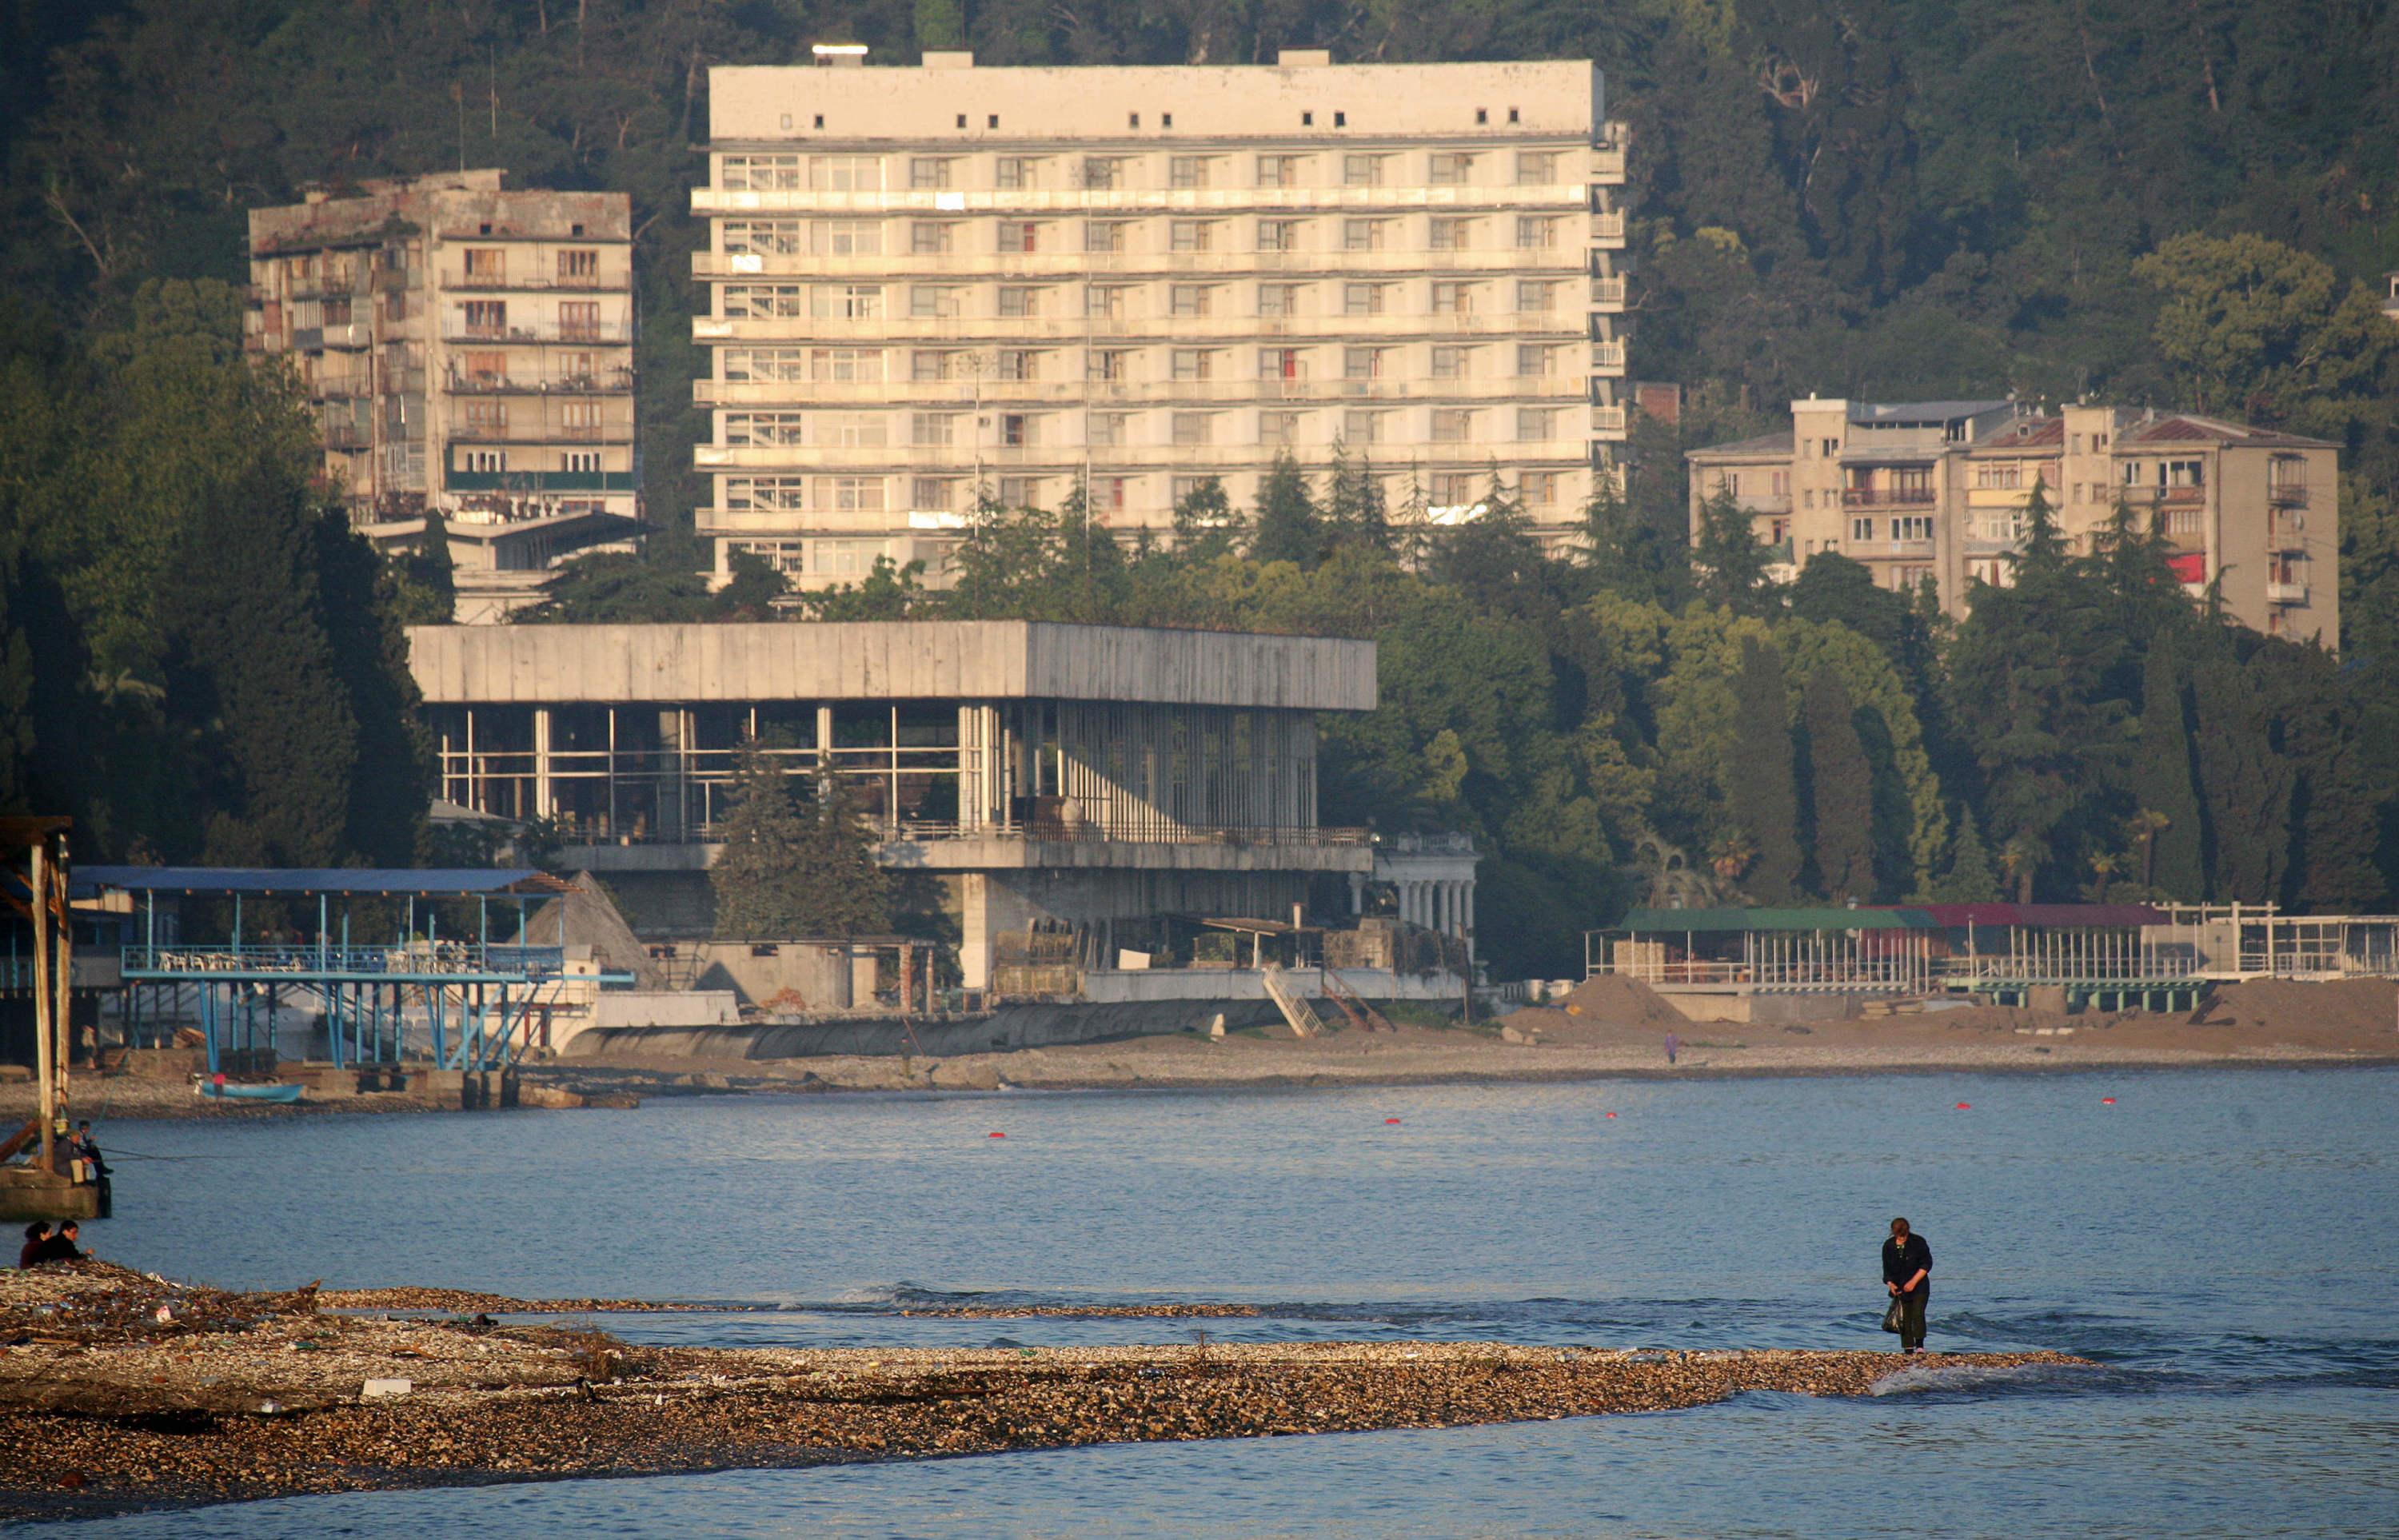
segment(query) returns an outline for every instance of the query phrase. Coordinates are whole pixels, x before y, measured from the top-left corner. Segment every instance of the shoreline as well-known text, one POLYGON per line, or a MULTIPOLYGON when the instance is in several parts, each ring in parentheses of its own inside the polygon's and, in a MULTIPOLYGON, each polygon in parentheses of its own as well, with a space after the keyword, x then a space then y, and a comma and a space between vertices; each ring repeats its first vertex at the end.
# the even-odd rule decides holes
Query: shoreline
MULTIPOLYGON (((1690 1351, 1423 1342, 1219 1344, 1162 1347, 747 1349, 630 1345, 588 1327, 329 1314, 331 1292, 236 1293, 185 1286, 98 1262, 0 1275, 0 1521, 72 1518, 312 1493, 929 1458, 1098 1444, 1451 1426, 1683 1409, 1757 1389, 1831 1397, 1862 1397, 1902 1371, 2081 1368, 2088 1361, 2054 1353, 1900 1355, 1851 1350, 1690 1351)), ((1099 1305, 1077 1314, 1156 1317, 1172 1311, 1099 1305)), ((348 1291, 405 1298, 447 1290, 348 1291)))

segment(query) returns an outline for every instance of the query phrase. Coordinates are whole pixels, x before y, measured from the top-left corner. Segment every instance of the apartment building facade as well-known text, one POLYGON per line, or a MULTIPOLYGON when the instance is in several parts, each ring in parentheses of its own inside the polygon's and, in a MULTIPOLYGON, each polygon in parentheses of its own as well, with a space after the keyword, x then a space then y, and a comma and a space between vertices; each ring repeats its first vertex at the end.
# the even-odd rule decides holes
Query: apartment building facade
POLYGON ((2338 644, 2338 449, 2330 443, 2192 414, 2094 406, 2045 410, 2004 399, 1877 403, 1812 399, 1792 402, 1793 431, 1690 451, 1690 520, 1695 536, 1708 501, 1728 494, 1775 556, 1777 574, 1789 579, 1815 555, 1836 552, 1865 564, 1882 587, 1909 590, 1931 581, 1946 614, 1964 615, 1974 582, 2006 585, 2024 537, 2026 502, 2040 487, 2070 547, 2085 553, 2122 504, 2164 537, 2175 573, 2194 594, 2218 583, 2231 616, 2263 633, 2338 644))
POLYGON ((1212 476, 1244 507, 1280 453, 1321 477, 1339 453, 1372 464, 1394 509, 1415 499, 1436 522, 1474 517, 1496 467, 1540 523, 1563 537, 1624 439, 1624 131, 1606 122, 1599 72, 1583 62, 1335 67, 1323 52, 1285 52, 1277 66, 992 69, 940 52, 909 68, 729 67, 712 70, 710 182, 692 196, 711 232, 694 264, 711 300, 693 328, 711 362, 694 388, 713 426, 695 455, 714 493, 696 518, 724 575, 736 550, 764 555, 805 588, 852 581, 880 557, 940 564, 983 495, 1008 506, 1055 507, 1083 483, 1104 524, 1165 531, 1177 502, 1212 476))
POLYGON ((622 194, 505 190, 498 169, 366 182, 350 195, 251 211, 248 348, 291 360, 320 421, 327 477, 341 488, 355 525, 387 551, 419 541, 428 509, 441 514, 455 566, 459 620, 491 620, 536 599, 562 556, 630 542, 638 529, 630 198, 622 194))

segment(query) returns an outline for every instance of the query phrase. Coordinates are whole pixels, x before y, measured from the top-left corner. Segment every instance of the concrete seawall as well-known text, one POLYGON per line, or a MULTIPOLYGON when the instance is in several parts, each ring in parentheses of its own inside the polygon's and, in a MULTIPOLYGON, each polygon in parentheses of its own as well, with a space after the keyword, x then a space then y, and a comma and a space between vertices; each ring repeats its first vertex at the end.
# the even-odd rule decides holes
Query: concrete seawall
POLYGON ((1276 1006, 1266 1000, 1177 1001, 1010 1006, 983 1016, 951 1018, 868 1017, 809 1022, 772 1022, 711 1027, 594 1028, 576 1035, 566 1053, 574 1060, 647 1060, 664 1056, 754 1060, 844 1055, 942 1057, 1098 1043, 1186 1031, 1203 1033, 1220 1012, 1228 1029, 1270 1025, 1281 1020, 1276 1006))

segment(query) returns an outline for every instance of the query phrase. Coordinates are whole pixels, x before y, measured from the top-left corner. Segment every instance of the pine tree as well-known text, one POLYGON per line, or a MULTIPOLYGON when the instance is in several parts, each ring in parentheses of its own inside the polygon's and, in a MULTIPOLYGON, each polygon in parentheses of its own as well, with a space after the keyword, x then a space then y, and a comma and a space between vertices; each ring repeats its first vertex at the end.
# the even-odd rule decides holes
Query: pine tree
POLYGON ((1353 547, 1389 556, 1393 548, 1393 536, 1382 490, 1365 456, 1351 462, 1344 445, 1336 439, 1333 465, 1327 484, 1326 523, 1335 547, 1353 547))
POLYGON ((1259 562, 1285 561, 1311 569, 1323 555, 1325 537, 1323 523, 1299 467, 1287 450, 1279 454, 1260 488, 1250 557, 1259 562))
POLYGON ((1700 597, 1709 604, 1729 608, 1739 615, 1769 615, 1782 609, 1782 593, 1767 574, 1772 559, 1767 547, 1756 539, 1752 517, 1728 492, 1720 492, 1702 506, 1698 533, 1691 554, 1700 597))
POLYGON ((2205 892, 2202 821, 2195 784, 2180 670, 2174 649, 2163 644, 2152 646, 2144 669, 2143 701, 2129 787, 2136 808, 2136 834, 2144 844, 2143 885, 2182 901, 2198 901, 2205 892))
POLYGON ((1946 870, 1932 888, 1932 901, 1946 903, 1976 903, 1993 901, 1998 896, 1998 875, 1988 851, 1982 839, 1971 807, 1960 809, 1946 870))
POLYGON ((715 905, 717 936, 734 939, 796 938, 822 933, 809 924, 815 911, 811 848, 816 833, 814 823, 794 806, 781 768, 755 736, 745 739, 740 748, 731 802, 721 830, 722 848, 709 874, 715 905))
POLYGON ((892 880, 876 860, 876 835, 851 795, 834 779, 820 782, 806 843, 809 901, 808 934, 847 937, 888 933, 892 928, 892 880))
POLYGON ((1174 550, 1180 557, 1204 562, 1230 553, 1240 545, 1244 534, 1244 523, 1234 512, 1219 477, 1207 476, 1175 503, 1172 512, 1174 550))
POLYGON ((454 616, 455 595, 454 563, 443 515, 438 507, 428 507, 409 576, 426 590, 429 606, 438 616, 432 623, 448 624, 454 616))
POLYGON ((2210 896, 2219 901, 2265 902, 2279 898, 2289 855, 2289 829, 2294 778, 2289 765, 2274 750, 2269 738, 2270 708, 2252 671, 2241 662, 2229 640, 2218 640, 2191 669, 2200 790, 2206 822, 2210 896))
POLYGON ((1743 643, 1742 669, 1736 682, 1737 714, 1733 757, 1724 773, 1727 823, 1753 842, 1756 853, 1744 886, 1755 900, 1769 904, 1788 903, 1798 895, 1804 858, 1799 840, 1799 814, 1786 682, 1780 653, 1771 643, 1750 640, 1743 643))
POLYGON ((1854 709, 1846 686, 1831 669, 1821 669, 1809 679, 1803 696, 1810 794, 1814 817, 1814 862, 1818 890, 1834 902, 1871 901, 1875 896, 1875 816, 1872 774, 1855 722, 1854 709))

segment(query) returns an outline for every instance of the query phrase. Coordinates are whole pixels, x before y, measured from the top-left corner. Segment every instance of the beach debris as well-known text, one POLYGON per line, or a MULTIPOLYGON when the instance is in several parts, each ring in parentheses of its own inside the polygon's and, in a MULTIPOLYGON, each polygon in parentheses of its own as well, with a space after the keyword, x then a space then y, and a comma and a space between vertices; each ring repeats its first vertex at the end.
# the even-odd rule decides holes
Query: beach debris
POLYGON ((363 1382, 361 1395, 365 1399, 376 1399, 407 1396, 414 1389, 413 1381, 404 1378, 369 1378, 363 1382))

